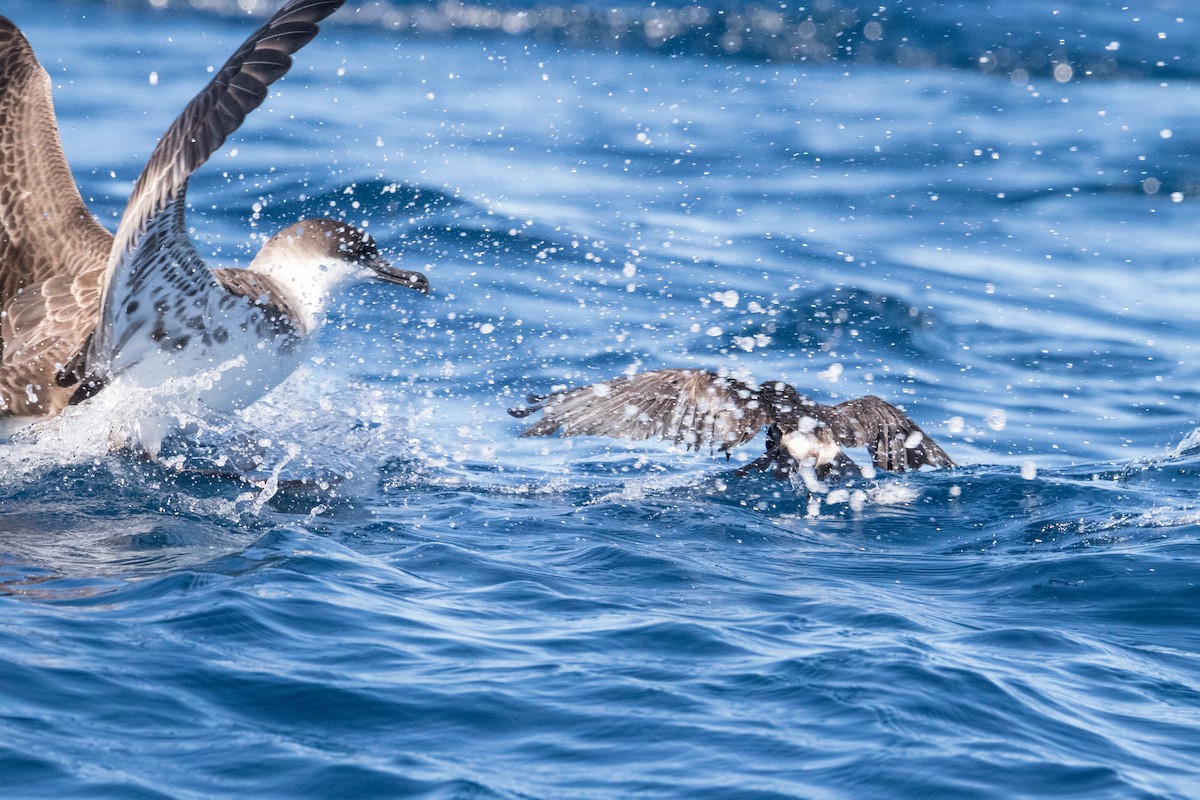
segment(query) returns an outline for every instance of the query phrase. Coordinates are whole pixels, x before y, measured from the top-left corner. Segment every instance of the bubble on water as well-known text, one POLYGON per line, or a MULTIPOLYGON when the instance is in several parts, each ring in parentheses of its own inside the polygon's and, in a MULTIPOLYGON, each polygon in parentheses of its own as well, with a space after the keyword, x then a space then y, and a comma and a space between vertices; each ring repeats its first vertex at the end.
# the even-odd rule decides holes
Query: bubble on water
POLYGON ((826 370, 818 373, 819 378, 832 382, 837 382, 844 370, 843 365, 835 362, 829 366, 826 370))
POLYGON ((870 499, 874 505, 906 505, 915 501, 920 495, 919 490, 897 481, 896 483, 888 483, 874 488, 869 494, 870 499))
POLYGON ((710 296, 712 299, 720 303, 727 308, 734 308, 739 304, 740 296, 738 292, 734 290, 713 292, 710 296))
POLYGON ((825 502, 831 505, 844 503, 848 503, 850 499, 850 493, 848 489, 835 489, 827 494, 825 498, 825 502))
POLYGON ((733 341, 736 346, 748 353, 758 347, 764 347, 771 342, 771 337, 764 334, 756 334, 752 336, 746 336, 734 337, 733 341))
POLYGON ((287 443, 287 454, 275 464, 271 470, 267 479, 250 505, 250 513, 256 515, 260 513, 267 502, 273 498, 278 491, 280 475, 285 466, 297 457, 300 452, 300 446, 294 443, 287 443))

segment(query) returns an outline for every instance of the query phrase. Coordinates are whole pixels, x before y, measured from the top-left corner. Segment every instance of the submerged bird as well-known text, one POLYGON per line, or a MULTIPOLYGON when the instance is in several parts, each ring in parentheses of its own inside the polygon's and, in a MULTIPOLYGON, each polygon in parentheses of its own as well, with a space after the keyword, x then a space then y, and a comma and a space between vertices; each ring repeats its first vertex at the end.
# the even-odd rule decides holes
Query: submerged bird
POLYGON ((651 371, 542 396, 530 395, 527 405, 508 410, 512 416, 523 418, 541 410, 543 416, 520 436, 608 436, 633 440, 662 439, 695 451, 704 447, 730 455, 732 448, 752 441, 762 428, 767 427, 766 453, 738 472, 771 469, 778 479, 801 477, 808 483, 860 473, 843 448, 867 447, 875 467, 896 473, 925 466, 954 467, 954 461, 902 411, 877 397, 867 396, 830 406, 820 404, 783 382, 766 382, 757 387, 708 371, 685 369, 651 371))
MULTIPOLYGON (((191 243, 184 219, 187 180, 267 97, 268 87, 290 69, 292 55, 315 37, 319 23, 340 7, 344 0, 290 0, 240 47, 165 132, 136 183, 114 237, 89 212, 73 180, 61 146, 46 73, 16 25, 0 16, 0 434, 10 433, 34 421, 55 415, 112 384, 151 389, 169 380, 207 372, 216 379, 198 392, 201 405, 222 412, 246 407, 275 387, 299 366, 305 342, 322 323, 330 295, 345 282, 374 278, 428 292, 428 282, 422 273, 394 268, 381 258, 371 237, 354 226, 330 219, 306 219, 272 237, 246 269, 209 268, 191 243)), ((154 456, 162 436, 178 422, 168 414, 142 421, 136 434, 143 452, 154 456)))

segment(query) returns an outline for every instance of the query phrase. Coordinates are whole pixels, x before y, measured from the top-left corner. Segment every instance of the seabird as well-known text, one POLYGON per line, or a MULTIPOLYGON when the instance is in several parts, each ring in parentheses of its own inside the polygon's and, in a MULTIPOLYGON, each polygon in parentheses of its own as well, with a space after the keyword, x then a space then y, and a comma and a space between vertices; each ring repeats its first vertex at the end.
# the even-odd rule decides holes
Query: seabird
MULTIPOLYGON (((51 416, 113 384, 152 389, 168 380, 216 370, 220 378, 198 393, 202 406, 224 412, 246 407, 275 387, 300 365, 304 343, 322 323, 329 298, 344 283, 370 277, 428 292, 428 282, 422 273, 394 268, 381 258, 372 237, 350 224, 329 219, 305 219, 271 238, 246 269, 209 268, 188 237, 184 216, 187 180, 266 98, 269 86, 291 68, 291 56, 315 37, 318 23, 340 8, 345 0, 290 0, 240 47, 165 132, 139 177, 114 237, 91 216, 73 180, 61 146, 51 98, 50 79, 16 25, 0 16, 0 433, 9 433, 35 420, 51 416)), ((152 457, 175 420, 166 415, 141 422, 136 434, 142 450, 152 457)))
POLYGON ((704 447, 730 455, 732 448, 752 441, 763 427, 767 428, 766 453, 737 472, 771 469, 778 479, 801 478, 808 483, 860 473, 843 448, 867 447, 875 467, 896 473, 923 467, 954 467, 954 461, 900 409, 875 396, 866 396, 829 407, 800 394, 793 386, 779 381, 753 385, 709 371, 690 369, 663 369, 549 394, 528 396, 526 405, 509 409, 510 414, 521 419, 541 410, 542 417, 520 436, 606 436, 634 440, 663 439, 696 451, 704 447))

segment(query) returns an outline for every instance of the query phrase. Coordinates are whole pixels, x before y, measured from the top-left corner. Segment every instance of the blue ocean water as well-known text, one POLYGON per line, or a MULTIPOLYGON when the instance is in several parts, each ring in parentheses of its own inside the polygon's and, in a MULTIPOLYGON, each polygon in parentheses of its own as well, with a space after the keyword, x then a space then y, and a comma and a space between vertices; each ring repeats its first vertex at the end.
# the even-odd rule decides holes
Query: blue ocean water
MULTIPOLYGON (((265 472, 320 476, 310 489, 187 477, 108 453, 105 427, 121 409, 83 408, 0 447, 0 781, 4 797, 552 798, 1193 797, 1200 793, 1200 444, 1194 235, 1200 184, 1200 23, 1190 3, 1008 2, 742 5, 348 2, 228 145, 192 179, 190 224, 212 262, 247 264, 263 237, 307 214, 337 215, 366 226, 396 262, 429 274, 432 297, 375 285, 347 291, 304 370, 246 417, 279 456, 265 472), (764 475, 734 476, 735 463, 652 444, 517 439, 521 424, 504 413, 527 393, 674 365, 786 379, 824 401, 874 393, 902 405, 963 467, 871 481, 859 495, 816 501, 764 475)), ((65 148, 86 199, 110 229, 157 137, 273 2, 5 0, 51 75, 65 148)))

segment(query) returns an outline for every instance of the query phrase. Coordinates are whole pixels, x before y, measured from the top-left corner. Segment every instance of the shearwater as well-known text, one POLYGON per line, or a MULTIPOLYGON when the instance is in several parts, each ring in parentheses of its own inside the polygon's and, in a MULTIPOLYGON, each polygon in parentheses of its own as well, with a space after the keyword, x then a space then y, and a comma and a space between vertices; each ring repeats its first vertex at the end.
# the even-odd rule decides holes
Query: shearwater
POLYGON ((706 446, 729 455, 734 447, 750 442, 766 426, 766 452, 738 472, 771 469, 776 478, 802 481, 812 492, 826 488, 826 481, 862 474, 844 450, 865 446, 875 467, 896 473, 925 467, 953 467, 956 463, 900 409, 870 394, 829 407, 807 397, 785 382, 769 381, 757 386, 704 369, 661 369, 549 394, 528 396, 526 405, 508 410, 515 417, 525 417, 541 411, 544 416, 520 435, 525 436, 608 436, 633 440, 664 439, 694 451, 706 446))
MULTIPOLYGON (((343 5, 343 0, 290 0, 243 43, 165 132, 136 182, 114 237, 91 216, 74 182, 62 150, 47 75, 16 25, 0 16, 0 434, 8 435, 35 421, 51 417, 111 386, 148 390, 173 380, 204 373, 195 393, 202 407, 220 412, 241 409, 261 398, 299 367, 306 341, 322 325, 330 296, 348 281, 374 278, 428 292, 428 282, 422 273, 394 268, 381 258, 371 237, 354 226, 331 219, 306 219, 273 236, 245 269, 208 267, 189 238, 184 217, 188 179, 267 97, 268 87, 290 69, 292 55, 315 37, 319 23, 343 5)), ((137 420, 130 445, 154 457, 162 438, 180 422, 167 411, 137 420)))

